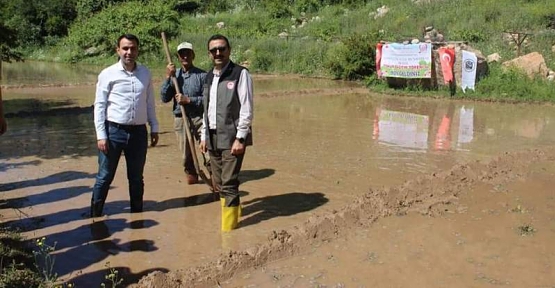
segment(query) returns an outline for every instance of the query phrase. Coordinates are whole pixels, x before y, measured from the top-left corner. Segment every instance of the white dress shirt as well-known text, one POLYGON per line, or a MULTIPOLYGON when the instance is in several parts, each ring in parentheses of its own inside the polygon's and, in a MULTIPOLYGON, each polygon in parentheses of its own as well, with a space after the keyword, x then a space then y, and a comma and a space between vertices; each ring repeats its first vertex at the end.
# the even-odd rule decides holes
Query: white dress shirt
MULTIPOLYGON (((238 96, 241 107, 240 107, 236 138, 241 138, 245 139, 248 135, 253 117, 253 85, 251 76, 247 69, 243 69, 237 83, 237 88, 238 96)), ((217 92, 219 80, 221 75, 214 73, 214 75, 209 95, 210 99, 207 111, 208 115, 209 129, 216 129, 216 121, 217 92)), ((206 124, 203 117, 203 127, 201 136, 201 140, 206 140, 205 130, 206 124)), ((221 71, 226 71, 228 63, 221 71)))
POLYGON ((105 127, 106 120, 117 123, 127 125, 142 125, 148 123, 151 129, 151 133, 158 133, 159 125, 156 117, 154 96, 150 71, 144 66, 137 64, 135 69, 131 72, 125 70, 123 65, 120 61, 104 69, 98 76, 94 106, 94 121, 96 130, 97 140, 107 139, 106 126, 105 127))

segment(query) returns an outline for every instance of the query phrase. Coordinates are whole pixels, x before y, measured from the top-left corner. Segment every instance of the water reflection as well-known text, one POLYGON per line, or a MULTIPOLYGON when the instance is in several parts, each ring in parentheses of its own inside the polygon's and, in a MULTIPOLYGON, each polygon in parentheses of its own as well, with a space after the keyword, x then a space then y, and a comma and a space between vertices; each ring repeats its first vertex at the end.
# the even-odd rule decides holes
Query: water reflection
MULTIPOLYGON (((464 150, 469 152, 472 148, 471 143, 476 141, 476 121, 478 117, 474 105, 457 104, 453 102, 446 105, 436 105, 434 109, 430 109, 426 112, 418 109, 408 109, 411 112, 396 110, 399 105, 386 103, 397 103, 390 100, 375 109, 372 138, 382 145, 413 149, 422 152, 433 150, 437 151, 450 150, 464 150)), ((538 139, 552 116, 540 116, 531 114, 511 119, 511 123, 507 128, 506 123, 495 123, 496 120, 491 118, 497 116, 494 112, 480 109, 485 115, 480 115, 480 121, 484 121, 483 141, 489 138, 499 137, 503 138, 508 137, 507 132, 512 132, 517 136, 532 139, 538 139)), ((538 110, 549 110, 549 114, 553 114, 552 108, 537 106, 538 110)), ((486 143, 476 143, 480 147, 486 143)), ((488 106, 484 104, 477 106, 488 106)))
POLYGON ((26 61, 24 62, 3 63, 2 68, 2 80, 1 85, 12 86, 26 86, 30 85, 37 86, 52 86, 84 84, 95 83, 98 74, 102 69, 102 67, 78 64, 80 65, 48 62, 32 61, 26 61))
MULTIPOLYGON (((436 105, 434 109, 428 109, 428 114, 392 110, 386 105, 376 108, 372 138, 383 144, 413 149, 417 151, 424 152, 428 150, 453 150, 452 143, 455 138, 457 145, 454 149, 472 141, 474 132, 474 108, 468 108, 463 106, 459 109, 455 109, 455 104, 449 103, 446 107, 441 105, 436 105), (456 117, 459 117, 459 121, 456 121, 456 117)), ((390 105, 394 110, 396 105, 390 105)))
MULTIPOLYGON (((290 157, 301 161, 319 163, 326 162, 329 156, 321 151, 349 151, 342 159, 351 165, 355 161, 377 161, 379 169, 396 169, 401 165, 414 167, 414 171, 421 171, 423 166, 435 170, 439 158, 435 158, 434 153, 457 153, 447 157, 456 157, 447 162, 486 157, 504 151, 551 143, 555 138, 550 120, 555 114, 551 106, 480 103, 380 96, 368 93, 346 94, 355 83, 330 81, 323 79, 308 79, 274 76, 255 77, 256 94, 262 95, 256 103, 255 131, 262 159, 290 157), (408 152, 418 152, 429 156, 409 156, 408 152)), ((0 157, 7 159, 34 155, 43 158, 96 156, 95 135, 92 120, 92 103, 94 96, 94 85, 87 86, 41 88, 7 89, 4 94, 5 108, 11 128, 1 139, 0 157)), ((95 78, 98 69, 93 67, 28 62, 24 64, 12 63, 4 67, 5 81, 17 84, 27 81, 25 77, 34 77, 30 82, 39 83, 47 78, 52 84, 73 74, 78 84, 95 78), (37 69, 37 74, 30 73, 30 69, 37 69)), ((171 107, 158 103, 157 110, 162 132, 171 132, 171 107)), ((309 170, 313 169, 308 164, 299 166, 309 170)), ((300 175, 311 174, 305 171, 297 171, 300 175)), ((274 172, 276 167, 266 166, 274 172)))
POLYGON ((459 111, 459 123, 458 136, 457 147, 461 148, 464 144, 471 143, 474 138, 474 108, 472 107, 468 108, 464 106, 462 106, 459 111))
POLYGON ((407 112, 395 111, 378 108, 376 110, 376 117, 374 121, 373 139, 376 139, 382 143, 387 144, 395 145, 408 148, 421 149, 427 149, 429 118, 427 115, 421 115, 407 112))

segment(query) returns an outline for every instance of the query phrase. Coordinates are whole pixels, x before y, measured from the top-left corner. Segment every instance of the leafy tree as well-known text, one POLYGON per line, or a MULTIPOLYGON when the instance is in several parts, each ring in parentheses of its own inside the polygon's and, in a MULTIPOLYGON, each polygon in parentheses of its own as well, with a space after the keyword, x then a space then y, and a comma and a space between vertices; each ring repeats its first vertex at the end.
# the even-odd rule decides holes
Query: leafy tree
POLYGON ((97 56, 108 56, 114 54, 115 41, 121 34, 130 33, 137 35, 140 39, 141 53, 152 53, 159 52, 160 46, 160 35, 163 30, 169 38, 177 35, 179 27, 179 20, 178 13, 172 10, 164 0, 145 2, 139 1, 130 1, 106 8, 84 21, 76 23, 70 28, 69 34, 59 46, 71 50, 70 61, 74 62, 82 60, 88 57, 97 56))
MULTIPOLYGON (((7 27, 2 23, 0 21, 0 73, 2 68, 2 62, 11 62, 12 60, 19 61, 23 61, 22 56, 19 52, 15 51, 13 47, 17 46, 16 31, 13 30, 7 27)), ((1 78, 1 72, 0 74, 0 80, 1 78)))
POLYGON ((126 2, 126 0, 77 0, 76 7, 77 15, 79 19, 88 18, 94 14, 108 7, 122 2, 126 2))
POLYGON ((31 1, 19 0, 5 1, 0 9, 3 16, 4 24, 6 27, 16 31, 16 36, 22 44, 40 44, 44 43, 46 38, 51 37, 62 37, 67 35, 68 28, 76 17, 75 4, 75 0, 57 1, 59 0, 37 0, 31 1))

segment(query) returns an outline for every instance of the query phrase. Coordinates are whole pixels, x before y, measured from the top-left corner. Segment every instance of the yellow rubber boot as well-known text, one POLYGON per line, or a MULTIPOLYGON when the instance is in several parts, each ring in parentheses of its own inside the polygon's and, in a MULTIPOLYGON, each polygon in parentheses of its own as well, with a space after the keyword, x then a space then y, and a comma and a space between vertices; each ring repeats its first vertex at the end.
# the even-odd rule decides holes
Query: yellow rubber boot
POLYGON ((236 228, 238 224, 239 208, 238 206, 234 207, 227 207, 223 206, 222 209, 222 215, 221 230, 225 232, 228 232, 236 228))

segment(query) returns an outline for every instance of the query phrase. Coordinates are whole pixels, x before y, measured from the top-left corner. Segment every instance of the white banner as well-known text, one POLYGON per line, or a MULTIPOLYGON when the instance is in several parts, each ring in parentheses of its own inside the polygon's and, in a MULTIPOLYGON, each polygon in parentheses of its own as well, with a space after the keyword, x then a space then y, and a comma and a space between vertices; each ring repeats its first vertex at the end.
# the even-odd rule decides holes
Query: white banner
POLYGON ((462 74, 461 87, 464 93, 467 88, 475 90, 476 69, 477 65, 477 58, 475 53, 463 50, 462 51, 462 74))
POLYGON ((384 77, 409 78, 431 78, 431 55, 432 45, 429 43, 411 44, 389 43, 382 46, 382 56, 380 65, 381 75, 384 77))

